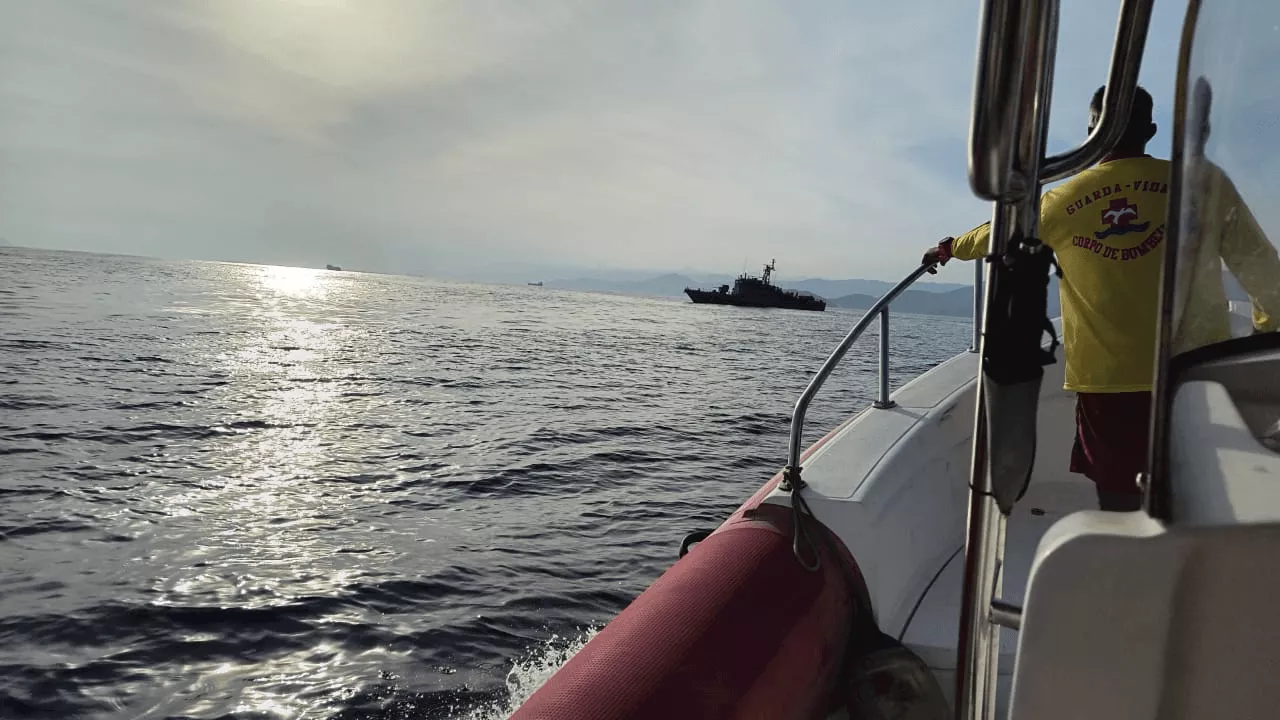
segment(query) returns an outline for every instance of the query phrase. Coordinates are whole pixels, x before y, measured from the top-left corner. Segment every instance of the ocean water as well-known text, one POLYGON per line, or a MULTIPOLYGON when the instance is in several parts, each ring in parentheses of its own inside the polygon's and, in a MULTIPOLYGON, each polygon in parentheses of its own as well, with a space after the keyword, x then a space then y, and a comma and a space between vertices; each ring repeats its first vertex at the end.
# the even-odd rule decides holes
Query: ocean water
MULTIPOLYGON (((501 718, 671 563, 685 532, 715 526, 784 464, 790 406, 857 315, 695 306, 687 302, 278 267, 0 249, 0 718, 501 718)), ((968 320, 904 316, 893 317, 892 378, 896 386, 967 347, 968 320)), ((809 442, 870 401, 876 389, 875 330, 850 353, 810 412, 809 442)))

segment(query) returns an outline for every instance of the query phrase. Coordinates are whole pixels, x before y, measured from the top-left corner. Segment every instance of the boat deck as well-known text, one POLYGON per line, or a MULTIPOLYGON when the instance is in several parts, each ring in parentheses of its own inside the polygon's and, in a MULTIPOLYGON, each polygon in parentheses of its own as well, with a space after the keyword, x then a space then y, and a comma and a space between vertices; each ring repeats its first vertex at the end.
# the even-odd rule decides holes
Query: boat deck
MULTIPOLYGON (((1058 520, 1075 511, 1096 508, 1096 499, 1091 485, 1087 481, 1066 478, 1056 481, 1043 481, 1033 485, 1010 517, 1006 532, 1006 552, 1001 581, 1001 598, 1016 605, 1022 605, 1031 564, 1041 537, 1058 520)), ((962 547, 958 549, 926 592, 899 639, 921 657, 933 670, 950 700, 954 691, 957 641, 959 630, 963 561, 962 547)), ((1005 716, 1009 695, 1009 680, 1012 675, 1017 642, 1017 631, 1001 629, 997 713, 1005 716)))
MULTIPOLYGON (((841 428, 805 461, 806 497, 815 516, 837 534, 856 559, 869 587, 878 625, 917 653, 933 670, 949 699, 953 693, 959 625, 965 518, 967 513, 977 355, 964 353, 930 370, 893 394, 894 406, 887 409, 868 408, 841 428)), ((1007 527, 1001 598, 1020 605, 1034 554, 1045 531, 1059 519, 1075 511, 1097 508, 1092 483, 1068 471, 1074 428, 1074 394, 1063 391, 1061 353, 1057 364, 1047 367, 1040 398, 1036 465, 1026 496, 1018 503, 1007 527)), ((1001 630, 999 713, 1004 715, 1017 642, 1016 631, 1001 630)), ((788 502, 787 494, 775 492, 768 501, 788 502)))

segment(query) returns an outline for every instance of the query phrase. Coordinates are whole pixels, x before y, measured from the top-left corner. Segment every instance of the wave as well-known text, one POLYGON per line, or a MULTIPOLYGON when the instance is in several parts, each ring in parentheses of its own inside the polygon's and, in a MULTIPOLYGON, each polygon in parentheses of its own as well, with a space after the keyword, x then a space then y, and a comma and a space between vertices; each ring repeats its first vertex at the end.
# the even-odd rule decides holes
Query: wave
MULTIPOLYGON (((784 463, 791 406, 849 324, 837 314, 723 313, 710 320, 686 303, 611 296, 511 292, 390 276, 321 277, 306 295, 264 285, 259 267, 19 251, 0 265, 9 321, 0 331, 0 441, 8 488, 0 515, 6 570, 0 589, 0 715, 70 718, 258 718, 270 713, 308 719, 416 717, 479 720, 503 718, 675 559, 679 541, 690 530, 714 527, 784 463), (103 285, 114 292, 78 307, 67 303, 69 288, 91 292, 103 285)), ((967 348, 970 332, 965 324, 895 316, 895 382, 967 348)), ((870 401, 877 377, 874 346, 854 350, 811 411, 811 439, 870 401)))

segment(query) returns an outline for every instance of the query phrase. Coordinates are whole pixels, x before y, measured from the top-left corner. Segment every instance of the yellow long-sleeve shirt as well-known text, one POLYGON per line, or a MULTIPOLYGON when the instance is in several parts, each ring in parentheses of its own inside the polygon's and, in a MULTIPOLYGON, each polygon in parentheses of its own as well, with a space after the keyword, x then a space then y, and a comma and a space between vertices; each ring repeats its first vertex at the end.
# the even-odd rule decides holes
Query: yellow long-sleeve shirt
MULTIPOLYGON (((1059 284, 1066 360, 1064 389, 1080 392, 1108 393, 1150 390, 1152 382, 1160 277, 1163 259, 1169 186, 1169 162, 1161 159, 1141 157, 1109 161, 1090 168, 1042 196, 1040 239, 1054 251, 1063 274, 1059 284)), ((1231 231, 1220 245, 1229 268, 1239 277, 1238 265, 1261 262, 1277 269, 1269 285, 1280 294, 1280 262, 1229 181, 1215 185, 1214 205, 1231 217, 1231 231), (1256 231, 1254 238, 1235 231, 1243 227, 1256 231)), ((1222 305, 1219 324, 1217 310, 1206 312, 1193 340, 1184 341, 1189 347, 1230 337, 1220 271, 1213 274, 1198 272, 1197 285, 1215 280, 1222 305)), ((951 254, 968 261, 986 255, 990 231, 989 222, 953 240, 951 254)), ((1244 282, 1254 299, 1255 324, 1270 323, 1280 307, 1280 298, 1255 294, 1254 289, 1268 286, 1268 282, 1244 282)))
POLYGON ((1180 260, 1181 284, 1189 290, 1180 294, 1181 305, 1174 307, 1175 332, 1172 340, 1174 354, 1230 338, 1228 305, 1222 283, 1222 264, 1227 267, 1250 296, 1253 325, 1258 331, 1277 331, 1280 312, 1280 257, 1230 179, 1217 165, 1205 162, 1189 172, 1186 180, 1194 186, 1194 203, 1184 211, 1185 233, 1196 242, 1180 260))

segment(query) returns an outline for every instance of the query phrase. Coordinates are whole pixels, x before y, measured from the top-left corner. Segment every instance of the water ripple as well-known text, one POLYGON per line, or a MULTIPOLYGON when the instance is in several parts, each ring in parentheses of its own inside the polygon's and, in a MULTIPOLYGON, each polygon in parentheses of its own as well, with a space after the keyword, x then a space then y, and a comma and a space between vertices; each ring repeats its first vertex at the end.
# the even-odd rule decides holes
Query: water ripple
MULTIPOLYGON (((0 324, 0 453, 6 472, 0 527, 0 716, 30 718, 423 718, 485 720, 503 717, 596 630, 674 561, 679 538, 688 530, 714 526, 783 464, 791 404, 857 315, 704 307, 676 301, 561 292, 540 288, 443 284, 420 279, 217 263, 196 263, 0 249, 5 324, 0 324)), ((896 315, 892 378, 898 384, 966 347, 970 329, 964 321, 896 315)), ((814 407, 806 437, 811 441, 872 398, 876 373, 874 337, 855 348, 814 407)))

